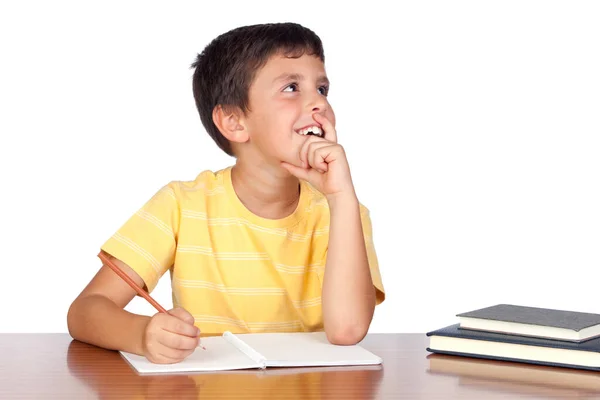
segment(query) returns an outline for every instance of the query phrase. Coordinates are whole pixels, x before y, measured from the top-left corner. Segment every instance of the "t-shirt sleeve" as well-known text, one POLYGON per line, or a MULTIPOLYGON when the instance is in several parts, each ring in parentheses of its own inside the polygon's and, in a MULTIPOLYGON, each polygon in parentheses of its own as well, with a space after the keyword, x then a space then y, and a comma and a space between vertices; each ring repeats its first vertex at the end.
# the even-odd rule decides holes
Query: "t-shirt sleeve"
POLYGON ((175 258, 177 234, 179 228, 180 212, 175 183, 171 183, 164 186, 118 229, 103 245, 101 249, 128 265, 142 278, 149 292, 155 288, 162 275, 172 267, 175 258))
POLYGON ((385 291, 384 289, 377 256, 374 244, 372 223, 369 211, 366 207, 361 204, 360 207, 360 213, 368 260, 373 284, 376 289, 376 305, 381 304, 385 299, 385 291))

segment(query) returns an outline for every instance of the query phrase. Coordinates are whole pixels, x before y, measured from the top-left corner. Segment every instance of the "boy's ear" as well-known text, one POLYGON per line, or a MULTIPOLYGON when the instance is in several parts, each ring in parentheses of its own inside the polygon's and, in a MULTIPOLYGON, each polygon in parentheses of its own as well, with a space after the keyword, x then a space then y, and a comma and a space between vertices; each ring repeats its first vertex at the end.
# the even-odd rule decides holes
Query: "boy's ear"
POLYGON ((220 106, 222 105, 217 105, 213 110, 213 121, 222 134, 230 141, 233 142, 242 143, 248 141, 249 137, 248 133, 244 125, 243 119, 241 118, 242 114, 241 110, 230 108, 220 106))

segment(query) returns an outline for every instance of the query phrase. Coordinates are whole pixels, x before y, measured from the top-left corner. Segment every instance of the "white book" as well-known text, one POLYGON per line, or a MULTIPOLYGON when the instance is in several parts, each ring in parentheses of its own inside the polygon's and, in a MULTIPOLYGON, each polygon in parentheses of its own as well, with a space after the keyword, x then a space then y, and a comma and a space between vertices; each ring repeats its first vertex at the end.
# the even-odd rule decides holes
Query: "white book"
POLYGON ((309 367, 375 365, 382 364, 382 359, 358 345, 333 345, 327 339, 324 332, 296 333, 270 333, 236 334, 225 332, 222 336, 206 337, 201 339, 201 343, 207 350, 197 347, 195 352, 180 362, 171 364, 158 364, 150 362, 145 357, 125 352, 120 352, 123 356, 139 374, 156 374, 190 372, 207 372, 248 369, 263 369, 271 367, 309 367))

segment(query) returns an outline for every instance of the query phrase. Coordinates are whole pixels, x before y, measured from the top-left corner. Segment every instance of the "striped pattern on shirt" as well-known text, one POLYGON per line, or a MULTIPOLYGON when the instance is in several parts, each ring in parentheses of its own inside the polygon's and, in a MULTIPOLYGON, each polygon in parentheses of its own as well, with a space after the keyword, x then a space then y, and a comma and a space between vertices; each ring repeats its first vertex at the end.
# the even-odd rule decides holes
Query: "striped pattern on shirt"
MULTIPOLYGON (((327 202, 323 195, 306 182, 301 181, 300 198, 295 212, 284 218, 275 220, 262 218, 250 212, 237 197, 231 182, 231 167, 214 172, 205 170, 192 181, 175 181, 166 185, 135 213, 102 246, 103 250, 124 262, 140 275, 149 291, 153 290, 164 272, 171 271, 173 306, 184 308, 194 316, 196 324, 204 334, 221 334, 227 330, 236 333, 313 331, 323 329, 321 291, 327 251, 329 228, 329 211, 327 202)), ((385 297, 372 238, 372 230, 368 210, 361 204, 361 215, 372 279, 377 292, 377 304, 381 303, 385 297)))

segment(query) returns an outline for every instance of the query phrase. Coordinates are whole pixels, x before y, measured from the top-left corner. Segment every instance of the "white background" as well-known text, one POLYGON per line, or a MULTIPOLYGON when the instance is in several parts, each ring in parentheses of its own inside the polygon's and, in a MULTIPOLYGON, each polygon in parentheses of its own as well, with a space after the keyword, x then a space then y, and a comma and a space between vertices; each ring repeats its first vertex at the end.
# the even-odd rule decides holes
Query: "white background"
MULTIPOLYGON (((360 200, 371 210, 375 240, 388 300, 378 308, 370 332, 423 332, 456 322, 454 314, 502 302, 600 313, 597 279, 600 255, 600 3, 593 1, 412 1, 390 7, 386 2, 347 3, 333 2, 227 2, 225 9, 216 2, 41 2, 16 1, 0 5, 0 131, 1 215, 0 332, 67 332, 66 313, 70 304, 101 265, 96 256, 101 244, 160 187, 172 179, 192 179, 203 169, 217 170, 234 162, 219 150, 204 131, 192 100, 190 63, 213 37, 237 26, 266 22, 295 21, 314 29, 324 41, 327 71, 332 84, 330 98, 337 114, 339 139, 347 150, 360 200)), ((166 307, 171 308, 168 274, 152 294, 166 307)), ((152 315, 155 310, 139 298, 127 309, 152 315)))

